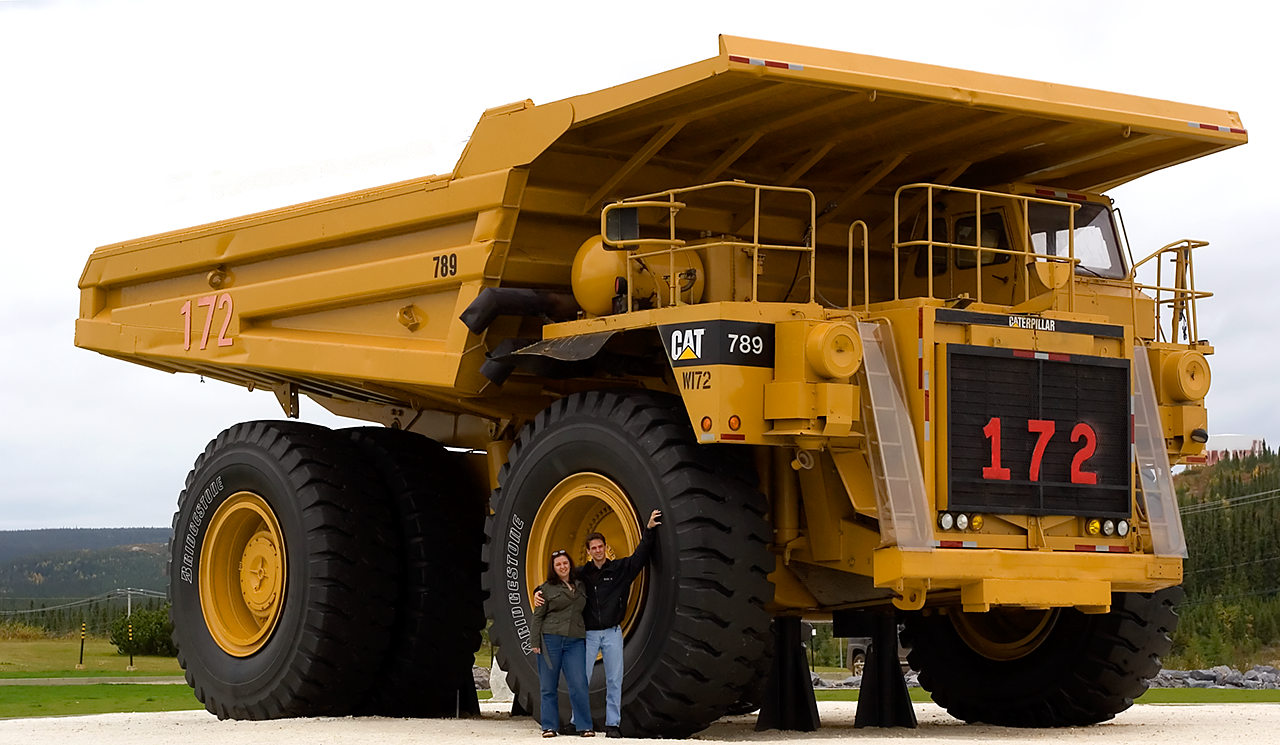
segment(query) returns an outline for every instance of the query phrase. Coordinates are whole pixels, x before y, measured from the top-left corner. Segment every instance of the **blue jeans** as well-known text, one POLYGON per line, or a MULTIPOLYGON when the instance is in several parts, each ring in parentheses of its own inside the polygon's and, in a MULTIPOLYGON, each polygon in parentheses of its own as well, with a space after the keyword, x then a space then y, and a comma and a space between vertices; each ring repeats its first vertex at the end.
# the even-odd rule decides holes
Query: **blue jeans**
POLYGON ((541 729, 546 730, 559 730, 558 686, 562 671, 567 684, 572 712, 572 722, 579 732, 593 729, 587 685, 584 670, 585 643, 583 639, 543 633, 543 651, 537 655, 541 698, 540 709, 541 729))
POLYGON ((586 674, 589 682, 593 670, 597 653, 603 651, 603 658, 606 688, 606 726, 617 727, 620 723, 620 714, 621 694, 624 670, 623 655, 623 641, 620 626, 614 626, 605 630, 586 630, 586 674))

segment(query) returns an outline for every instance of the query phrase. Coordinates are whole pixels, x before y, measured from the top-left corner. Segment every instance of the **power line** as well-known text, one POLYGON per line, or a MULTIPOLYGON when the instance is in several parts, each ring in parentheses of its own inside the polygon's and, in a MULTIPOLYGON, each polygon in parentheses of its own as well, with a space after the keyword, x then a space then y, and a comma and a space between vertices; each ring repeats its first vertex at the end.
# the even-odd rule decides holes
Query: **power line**
POLYGON ((1271 561, 1280 560, 1280 556, 1275 556, 1256 560, 1227 565, 1197 569, 1191 572, 1185 574, 1194 574, 1211 571, 1226 569, 1230 569, 1257 564, 1271 561))
POLYGON ((1266 491, 1234 497, 1213 502, 1207 502, 1188 505, 1180 509, 1180 514, 1184 516, 1225 509, 1229 507, 1246 506, 1276 499, 1280 499, 1280 488, 1266 491))
POLYGON ((122 588, 113 590, 88 598, 73 601, 58 605, 33 609, 7 610, 0 610, 0 616, 15 616, 46 613, 52 611, 81 607, 107 601, 118 598, 126 598, 130 596, 136 596, 148 598, 165 598, 166 594, 158 591, 134 588, 122 588))

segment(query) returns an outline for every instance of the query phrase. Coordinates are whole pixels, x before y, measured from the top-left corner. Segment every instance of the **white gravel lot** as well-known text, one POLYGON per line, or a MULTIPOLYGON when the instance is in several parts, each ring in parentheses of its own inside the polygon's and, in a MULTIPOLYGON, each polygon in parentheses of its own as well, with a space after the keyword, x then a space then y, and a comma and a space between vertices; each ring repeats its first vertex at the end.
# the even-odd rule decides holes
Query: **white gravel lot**
MULTIPOLYGON (((273 745, 298 742, 310 745, 390 745, 430 743, 529 743, 540 738, 536 724, 528 718, 510 719, 509 704, 482 703, 482 717, 462 720, 413 720, 374 718, 309 719, 260 722, 220 721, 205 712, 118 714, 0 721, 0 745, 62 745, 66 743, 100 743, 107 745, 273 745)), ((814 733, 754 732, 755 716, 725 718, 693 737, 693 741, 809 743, 835 739, 906 740, 921 743, 953 743, 963 741, 1006 743, 1159 743, 1163 744, 1270 742, 1280 728, 1280 704, 1218 705, 1138 705, 1105 724, 1090 727, 1052 730, 1024 730, 966 725, 950 717, 934 704, 916 704, 919 729, 853 729, 855 703, 819 702, 823 728, 814 733)))

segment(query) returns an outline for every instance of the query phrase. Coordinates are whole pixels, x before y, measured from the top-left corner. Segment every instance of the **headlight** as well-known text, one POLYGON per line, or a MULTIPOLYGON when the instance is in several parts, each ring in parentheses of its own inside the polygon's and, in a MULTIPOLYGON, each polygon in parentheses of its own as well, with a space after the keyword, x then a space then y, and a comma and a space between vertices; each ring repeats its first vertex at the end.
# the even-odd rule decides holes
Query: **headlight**
POLYGON ((1115 525, 1112 520, 1108 519, 1103 522, 1102 528, 1102 532, 1104 536, 1110 537, 1115 531, 1115 525))
POLYGON ((1121 537, 1126 537, 1130 529, 1130 526, 1128 522, 1124 520, 1120 520, 1117 524, 1117 534, 1121 537))
POLYGON ((979 515, 973 515, 970 520, 970 527, 975 531, 979 531, 982 529, 984 522, 983 516, 979 515))
POLYGON ((1088 535, 1097 536, 1101 533, 1101 522, 1097 519, 1090 519, 1086 525, 1086 531, 1088 535))
POLYGON ((939 516, 938 521, 939 527, 943 530, 950 530, 954 525, 954 519, 952 515, 944 512, 939 516))
POLYGON ((969 520, 968 516, 964 514, 959 514, 955 520, 955 525, 957 529, 963 531, 968 529, 969 525, 969 520))

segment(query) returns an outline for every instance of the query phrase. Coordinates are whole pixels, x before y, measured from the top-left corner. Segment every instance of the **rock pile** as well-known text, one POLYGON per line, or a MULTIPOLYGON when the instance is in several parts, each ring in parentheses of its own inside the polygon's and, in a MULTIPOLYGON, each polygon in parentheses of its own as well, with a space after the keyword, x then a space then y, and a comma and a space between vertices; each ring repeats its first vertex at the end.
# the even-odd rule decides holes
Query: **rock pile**
POLYGON ((1255 690, 1280 688, 1280 669, 1270 666, 1258 665, 1243 673, 1231 667, 1223 665, 1206 670, 1181 671, 1177 670, 1162 670, 1150 683, 1150 688, 1210 688, 1255 690))
MULTIPOLYGON (((842 680, 836 681, 825 680, 815 673, 810 675, 815 688, 861 688, 862 676, 850 676, 842 680)), ((908 687, 919 687, 917 679, 918 675, 915 670, 909 670, 904 675, 908 687)))
MULTIPOLYGON (((1223 665, 1209 669, 1185 671, 1175 670, 1163 670, 1148 684, 1152 688, 1210 688, 1247 690, 1280 689, 1280 669, 1270 666, 1258 665, 1245 672, 1223 665)), ((839 681, 826 680, 815 674, 811 675, 814 688, 860 688, 862 676, 851 676, 839 681)), ((917 673, 909 670, 905 675, 908 687, 918 687, 917 673)))

